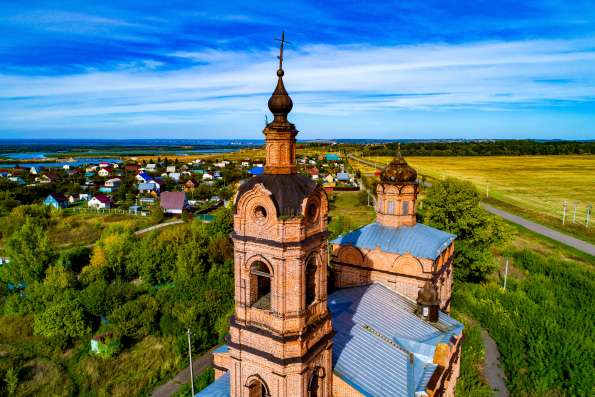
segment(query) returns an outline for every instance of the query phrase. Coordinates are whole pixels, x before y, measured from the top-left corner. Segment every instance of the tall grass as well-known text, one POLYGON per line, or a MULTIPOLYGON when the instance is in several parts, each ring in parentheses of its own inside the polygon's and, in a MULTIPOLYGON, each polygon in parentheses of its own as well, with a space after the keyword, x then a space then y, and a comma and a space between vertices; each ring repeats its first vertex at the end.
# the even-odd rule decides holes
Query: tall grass
POLYGON ((503 365, 507 375, 509 389, 514 396, 589 396, 595 389, 595 378, 592 373, 595 360, 595 305, 595 285, 594 272, 583 265, 570 260, 562 260, 556 257, 547 257, 525 249, 510 251, 515 268, 522 272, 522 277, 509 278, 507 291, 503 290, 496 281, 485 285, 469 284, 457 285, 454 291, 454 306, 480 322, 497 342, 503 365))

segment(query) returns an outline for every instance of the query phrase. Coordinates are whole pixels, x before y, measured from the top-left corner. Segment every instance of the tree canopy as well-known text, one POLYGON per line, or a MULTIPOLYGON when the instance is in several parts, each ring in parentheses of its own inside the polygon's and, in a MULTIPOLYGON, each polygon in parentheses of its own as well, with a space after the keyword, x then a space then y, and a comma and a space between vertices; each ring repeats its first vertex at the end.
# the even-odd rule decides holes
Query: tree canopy
POLYGON ((423 203, 424 223, 453 234, 457 235, 455 254, 454 259, 455 277, 463 280, 474 281, 481 281, 497 267, 489 248, 494 244, 503 242, 508 238, 509 232, 504 222, 480 208, 480 195, 471 183, 450 178, 443 181, 437 182, 427 189, 423 203))

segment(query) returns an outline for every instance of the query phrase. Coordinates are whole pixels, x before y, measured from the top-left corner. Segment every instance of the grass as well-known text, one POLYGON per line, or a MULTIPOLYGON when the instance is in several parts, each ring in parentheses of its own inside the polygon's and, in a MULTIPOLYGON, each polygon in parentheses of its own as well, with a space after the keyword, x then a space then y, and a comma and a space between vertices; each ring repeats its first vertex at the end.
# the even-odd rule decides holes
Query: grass
POLYGON ((129 227, 136 230, 153 225, 151 217, 142 217, 116 214, 110 215, 88 213, 80 212, 82 213, 65 214, 60 217, 57 222, 52 222, 48 229, 48 234, 54 246, 63 248, 71 246, 84 245, 92 244, 99 239, 103 230, 107 227, 117 225, 129 227))
POLYGON ((516 227, 518 234, 512 242, 495 250, 500 263, 504 264, 504 257, 510 257, 507 291, 502 289, 504 266, 484 284, 455 284, 453 296, 453 311, 459 315, 471 317, 489 331, 499 348, 511 396, 544 396, 589 395, 595 386, 592 374, 592 363, 595 358, 594 333, 592 325, 595 320, 595 312, 592 305, 595 286, 593 265, 595 258, 520 228, 516 227))
POLYGON ((375 218, 375 212, 373 206, 362 205, 359 200, 359 196, 360 192, 334 192, 331 201, 329 215, 331 220, 329 225, 329 229, 332 237, 334 237, 348 231, 373 222, 375 218))
MULTIPOLYGON (((584 227, 587 205, 595 203, 595 155, 573 155, 569 156, 514 156, 462 157, 406 157, 409 164, 416 168, 420 174, 439 179, 450 177, 471 181, 485 197, 487 186, 489 189, 489 202, 515 213, 522 215, 587 241, 595 242, 595 225, 588 228, 584 227), (564 200, 568 206, 566 224, 561 225, 564 200), (577 224, 572 224, 574 202, 578 203, 576 216, 577 224)), ((360 168, 363 173, 374 173, 374 167, 362 166, 356 161, 351 161, 352 167, 360 168)), ((381 164, 387 164, 391 157, 367 157, 364 159, 381 164)))

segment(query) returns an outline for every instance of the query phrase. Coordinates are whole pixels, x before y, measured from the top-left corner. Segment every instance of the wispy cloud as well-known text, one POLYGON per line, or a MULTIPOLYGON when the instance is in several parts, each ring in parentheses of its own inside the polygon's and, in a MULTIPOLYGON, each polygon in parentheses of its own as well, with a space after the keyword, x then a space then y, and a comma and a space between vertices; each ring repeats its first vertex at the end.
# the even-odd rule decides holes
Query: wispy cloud
MULTIPOLYGON (((380 12, 376 6, 293 3, 282 10, 265 8, 252 2, 233 7, 222 2, 207 2, 181 9, 177 7, 158 7, 148 3, 134 8, 117 3, 99 6, 91 1, 73 8, 31 10, 0 8, 0 32, 13 32, 0 38, 0 131, 15 134, 26 131, 94 129, 116 131, 158 131, 164 126, 181 131, 191 130, 229 133, 241 129, 255 136, 261 127, 266 102, 274 86, 277 50, 271 47, 281 21, 290 31, 293 44, 287 47, 285 83, 295 102, 293 117, 304 123, 314 123, 325 131, 337 126, 353 133, 351 126, 381 123, 385 131, 401 127, 401 121, 413 113, 422 116, 405 126, 418 130, 423 123, 445 129, 439 124, 431 124, 430 119, 449 120, 460 112, 480 117, 482 112, 491 114, 490 125, 512 128, 517 120, 512 117, 494 121, 499 114, 543 114, 553 109, 579 114, 585 106, 595 106, 595 31, 587 29, 595 14, 586 7, 548 2, 511 2, 505 6, 486 4, 482 7, 414 1, 382 4, 393 13, 380 12)), ((595 122, 582 115, 582 123, 595 133, 595 122)))

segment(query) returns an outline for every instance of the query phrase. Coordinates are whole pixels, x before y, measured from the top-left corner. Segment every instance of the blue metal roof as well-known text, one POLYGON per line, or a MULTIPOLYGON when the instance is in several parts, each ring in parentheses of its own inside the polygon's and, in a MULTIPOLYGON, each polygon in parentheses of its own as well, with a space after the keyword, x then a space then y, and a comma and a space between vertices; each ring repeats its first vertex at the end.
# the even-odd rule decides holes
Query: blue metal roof
POLYGON ((333 153, 329 153, 325 155, 326 160, 329 161, 339 161, 340 159, 340 158, 337 154, 333 153))
POLYGON ((384 226, 378 223, 372 223, 341 236, 332 241, 333 244, 350 245, 361 248, 374 249, 378 247, 383 251, 401 254, 410 253, 415 257, 433 259, 437 258, 443 250, 449 246, 456 236, 423 224, 418 223, 413 226, 390 227, 384 226))
POLYGON ((249 172, 250 174, 255 175, 262 175, 264 172, 264 167, 255 167, 249 170, 249 172))
POLYGON ((463 329, 463 325, 441 312, 438 323, 432 324, 413 314, 416 306, 414 302, 379 284, 372 284, 367 286, 357 287, 339 290, 329 296, 329 308, 333 317, 333 325, 336 333, 333 348, 333 364, 335 373, 365 396, 412 396, 415 391, 424 390, 436 367, 432 361, 435 348, 438 343, 446 343, 454 335, 460 335, 463 329), (410 365, 410 354, 414 356, 410 365))
POLYGON ((230 376, 228 371, 225 374, 216 380, 204 389, 196 394, 195 397, 230 397, 230 376))

